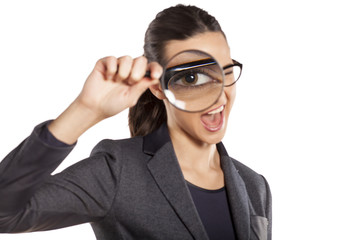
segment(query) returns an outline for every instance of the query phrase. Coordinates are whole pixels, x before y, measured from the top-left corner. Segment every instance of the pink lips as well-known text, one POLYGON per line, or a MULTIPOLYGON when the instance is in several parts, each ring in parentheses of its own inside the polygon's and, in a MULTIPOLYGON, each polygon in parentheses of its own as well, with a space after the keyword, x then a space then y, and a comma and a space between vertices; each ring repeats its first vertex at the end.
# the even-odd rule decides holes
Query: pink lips
POLYGON ((201 116, 201 120, 202 124, 205 128, 206 129, 211 132, 215 132, 220 130, 222 128, 224 120, 223 111, 225 106, 223 105, 209 111, 201 116))

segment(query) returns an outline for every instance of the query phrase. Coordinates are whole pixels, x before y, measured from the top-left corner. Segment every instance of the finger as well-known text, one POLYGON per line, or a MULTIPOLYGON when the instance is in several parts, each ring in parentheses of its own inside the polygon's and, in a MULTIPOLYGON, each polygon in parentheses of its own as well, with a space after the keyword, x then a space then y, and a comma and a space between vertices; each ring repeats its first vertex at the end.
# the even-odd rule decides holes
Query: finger
POLYGON ((129 78, 129 74, 130 75, 133 63, 133 61, 132 57, 128 56, 125 56, 118 58, 117 63, 118 61, 118 66, 117 75, 115 80, 118 81, 123 81, 129 78))
POLYGON ((113 79, 114 75, 116 74, 117 68, 117 59, 113 56, 108 56, 110 57, 106 57, 99 60, 97 64, 97 69, 98 67, 99 71, 103 73, 105 79, 113 79))
POLYGON ((148 64, 147 69, 151 73, 150 75, 151 79, 160 79, 161 75, 162 77, 163 70, 162 66, 158 63, 156 62, 152 62, 148 64))
POLYGON ((144 78, 146 72, 147 66, 147 58, 143 56, 142 56, 135 59, 134 59, 132 67, 131 73, 128 79, 128 83, 131 85, 134 84, 144 78))
POLYGON ((139 94, 140 92, 140 94, 153 85, 160 84, 160 80, 159 80, 161 77, 163 72, 163 68, 159 63, 155 62, 152 62, 148 64, 146 70, 150 72, 150 78, 147 77, 142 79, 141 81, 137 82, 137 83, 134 87, 139 94))
POLYGON ((145 78, 143 79, 132 86, 134 92, 135 92, 139 95, 140 95, 152 85, 159 84, 159 79, 154 79, 150 80, 149 78, 145 78))

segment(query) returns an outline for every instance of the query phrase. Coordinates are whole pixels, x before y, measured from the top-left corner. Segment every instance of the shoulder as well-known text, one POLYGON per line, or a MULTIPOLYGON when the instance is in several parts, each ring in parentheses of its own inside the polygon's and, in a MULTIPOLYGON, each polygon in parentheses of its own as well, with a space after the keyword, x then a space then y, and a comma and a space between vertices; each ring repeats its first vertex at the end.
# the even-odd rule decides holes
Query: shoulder
POLYGON ((91 152, 90 157, 81 162, 80 168, 91 169, 98 169, 96 170, 103 169, 108 170, 117 176, 119 174, 126 168, 131 167, 138 167, 145 164, 148 157, 143 153, 143 137, 134 137, 132 138, 122 139, 118 140, 106 139, 102 140, 93 148, 91 152))
POLYGON ((91 155, 102 154, 104 153, 111 154, 128 153, 127 154, 131 153, 142 152, 143 141, 143 137, 134 137, 132 138, 123 139, 117 140, 105 139, 99 142, 93 149, 91 153, 91 155))
POLYGON ((239 174, 245 183, 249 198, 255 211, 260 215, 266 214, 263 211, 267 209, 271 203, 271 194, 269 186, 267 181, 264 176, 258 173, 242 163, 232 158, 231 158, 233 163, 239 174))
POLYGON ((101 159, 105 159, 108 165, 113 165, 119 167, 125 166, 123 165, 130 160, 134 163, 134 160, 141 162, 146 157, 143 152, 143 137, 132 137, 134 138, 121 139, 119 140, 105 139, 99 142, 93 149, 90 154, 90 158, 101 159))
POLYGON ((258 188, 262 188, 266 187, 265 181, 266 181, 264 177, 263 176, 247 166, 235 159, 231 158, 233 164, 238 171, 240 175, 243 179, 245 181, 246 185, 250 185, 250 186, 258 188))

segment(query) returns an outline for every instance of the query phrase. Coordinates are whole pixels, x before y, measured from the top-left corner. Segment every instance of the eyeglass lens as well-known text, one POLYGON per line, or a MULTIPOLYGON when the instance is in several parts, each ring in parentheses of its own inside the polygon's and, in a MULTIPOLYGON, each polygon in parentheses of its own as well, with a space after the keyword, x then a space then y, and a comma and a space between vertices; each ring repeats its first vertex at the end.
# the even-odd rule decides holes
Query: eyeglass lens
POLYGON ((232 85, 240 78, 242 69, 240 64, 233 64, 235 65, 228 66, 224 68, 225 82, 225 88, 226 86, 230 86, 232 85))

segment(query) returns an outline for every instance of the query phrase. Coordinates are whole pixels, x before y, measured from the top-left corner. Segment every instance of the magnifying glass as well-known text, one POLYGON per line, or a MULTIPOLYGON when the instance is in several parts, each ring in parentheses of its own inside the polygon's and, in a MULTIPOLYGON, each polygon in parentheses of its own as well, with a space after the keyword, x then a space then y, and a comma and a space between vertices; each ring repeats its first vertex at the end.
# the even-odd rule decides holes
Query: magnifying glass
POLYGON ((175 55, 165 64, 164 73, 160 80, 163 91, 166 97, 171 104, 182 111, 191 112, 198 112, 203 111, 215 104, 220 97, 223 91, 225 78, 223 69, 215 59, 209 54, 205 52, 197 50, 186 50, 175 55))
POLYGON ((168 62, 165 68, 165 72, 161 79, 161 86, 169 102, 176 107, 181 110, 189 112, 196 112, 203 111, 215 104, 222 93, 224 86, 224 76, 223 69, 213 57, 207 53, 197 50, 188 50, 179 53, 172 57, 168 62))

